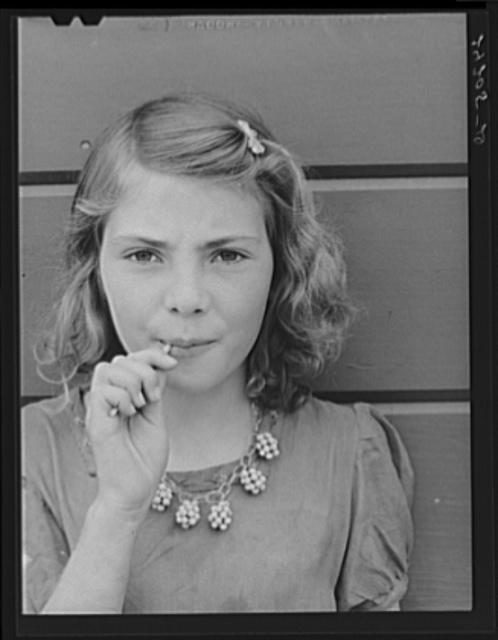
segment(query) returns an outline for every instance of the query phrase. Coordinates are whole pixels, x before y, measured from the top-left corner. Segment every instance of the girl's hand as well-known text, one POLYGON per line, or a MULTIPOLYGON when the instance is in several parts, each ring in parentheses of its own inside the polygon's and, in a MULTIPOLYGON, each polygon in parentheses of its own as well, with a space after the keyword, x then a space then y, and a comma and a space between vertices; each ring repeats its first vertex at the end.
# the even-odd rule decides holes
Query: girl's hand
POLYGON ((168 454, 168 435, 162 408, 161 399, 168 371, 176 366, 177 361, 167 354, 168 348, 156 347, 114 358, 111 363, 103 362, 96 365, 87 401, 86 424, 95 457, 99 484, 98 497, 105 504, 126 514, 144 518, 160 478, 167 464, 168 454))

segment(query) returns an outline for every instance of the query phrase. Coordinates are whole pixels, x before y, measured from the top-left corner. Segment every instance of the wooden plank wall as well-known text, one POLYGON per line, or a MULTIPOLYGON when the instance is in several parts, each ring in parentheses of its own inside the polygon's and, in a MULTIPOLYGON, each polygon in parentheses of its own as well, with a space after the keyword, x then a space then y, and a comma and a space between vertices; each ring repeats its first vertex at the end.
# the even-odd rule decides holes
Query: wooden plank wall
POLYGON ((297 153, 309 168, 310 184, 321 203, 321 218, 340 232, 346 243, 351 291, 364 310, 338 364, 331 365, 313 385, 318 395, 344 402, 367 400, 377 405, 397 425, 413 461, 417 477, 414 511, 416 538, 409 591, 402 605, 404 610, 466 610, 472 608, 471 553, 468 261, 466 141, 465 15, 454 14, 249 17, 249 16, 106 19, 97 27, 85 27, 77 21, 69 27, 56 27, 46 18, 23 18, 20 30, 22 321, 22 403, 60 391, 37 377, 31 352, 42 318, 51 306, 62 229, 74 188, 74 178, 88 153, 87 144, 105 124, 120 112, 169 90, 195 89, 208 90, 256 107, 279 137, 297 153))

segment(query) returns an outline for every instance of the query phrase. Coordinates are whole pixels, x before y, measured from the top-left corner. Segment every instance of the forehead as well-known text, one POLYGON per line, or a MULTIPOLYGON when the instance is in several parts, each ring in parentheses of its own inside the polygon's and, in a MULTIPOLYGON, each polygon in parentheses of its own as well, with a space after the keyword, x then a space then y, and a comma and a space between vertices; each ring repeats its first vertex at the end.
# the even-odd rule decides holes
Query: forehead
POLYGON ((233 185, 226 185, 204 179, 163 174, 138 167, 134 167, 127 176, 127 187, 114 210, 110 214, 106 226, 112 230, 125 228, 131 230, 162 227, 171 231, 188 227, 201 232, 206 229, 225 231, 227 226, 236 230, 260 229, 264 222, 263 206, 260 201, 246 189, 233 185))

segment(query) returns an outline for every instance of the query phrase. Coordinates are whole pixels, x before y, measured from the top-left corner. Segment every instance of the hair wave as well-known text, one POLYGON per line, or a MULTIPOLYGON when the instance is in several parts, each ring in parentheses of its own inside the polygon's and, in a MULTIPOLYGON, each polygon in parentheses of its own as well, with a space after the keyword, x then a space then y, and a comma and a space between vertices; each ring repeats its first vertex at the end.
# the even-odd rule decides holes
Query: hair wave
POLYGON ((275 139, 256 113, 207 95, 187 93, 169 96, 148 102, 122 116, 98 137, 80 176, 66 233, 65 266, 66 276, 48 335, 43 341, 44 355, 36 354, 39 373, 45 379, 44 368, 55 366, 60 372, 58 380, 66 387, 81 374, 87 382, 96 363, 123 351, 113 327, 98 272, 100 244, 106 220, 130 183, 130 170, 137 166, 162 173, 215 181, 230 188, 241 188, 256 197, 263 207, 267 231, 274 257, 274 270, 266 312, 260 332, 247 361, 247 390, 249 397, 264 408, 292 412, 304 403, 311 393, 310 380, 322 370, 326 362, 337 358, 356 310, 348 294, 342 244, 336 233, 328 231, 317 222, 316 209, 301 167, 293 155, 275 139), (247 120, 265 147, 265 154, 254 156, 247 148, 246 136, 237 123, 238 119, 247 120))

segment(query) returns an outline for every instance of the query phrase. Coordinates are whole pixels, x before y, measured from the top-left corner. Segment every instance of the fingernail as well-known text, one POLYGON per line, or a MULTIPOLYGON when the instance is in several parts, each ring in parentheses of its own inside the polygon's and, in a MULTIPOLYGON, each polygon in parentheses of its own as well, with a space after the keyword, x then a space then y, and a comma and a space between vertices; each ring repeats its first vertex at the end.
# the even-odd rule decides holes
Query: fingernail
POLYGON ((108 413, 109 417, 115 417, 118 413, 119 410, 118 407, 112 407, 109 411, 108 413))
POLYGON ((163 349, 163 353, 167 355, 170 351, 171 349, 171 345, 169 344, 164 344, 163 349))
POLYGON ((145 406, 146 402, 145 398, 142 392, 140 392, 138 396, 138 400, 137 404, 141 407, 145 406))

